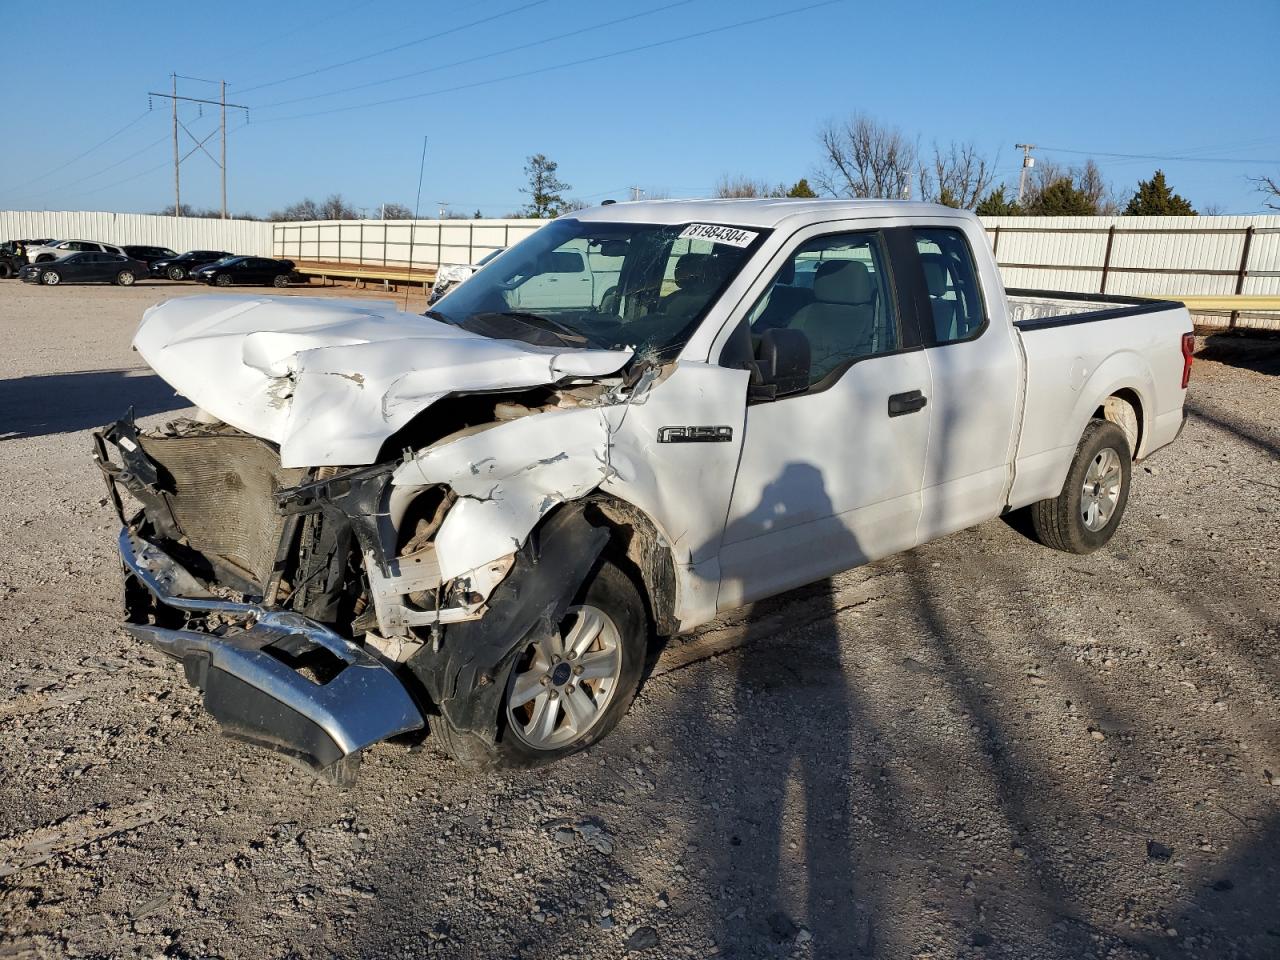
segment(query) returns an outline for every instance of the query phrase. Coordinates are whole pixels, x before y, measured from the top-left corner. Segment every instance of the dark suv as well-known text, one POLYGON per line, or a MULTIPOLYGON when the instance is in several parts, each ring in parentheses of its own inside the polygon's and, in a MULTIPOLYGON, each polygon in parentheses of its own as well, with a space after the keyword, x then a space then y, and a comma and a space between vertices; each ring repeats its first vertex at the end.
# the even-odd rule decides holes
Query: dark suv
POLYGON ((123 247, 125 254, 131 258, 149 265, 158 260, 175 258, 177 255, 175 251, 164 247, 140 245, 128 245, 123 247))

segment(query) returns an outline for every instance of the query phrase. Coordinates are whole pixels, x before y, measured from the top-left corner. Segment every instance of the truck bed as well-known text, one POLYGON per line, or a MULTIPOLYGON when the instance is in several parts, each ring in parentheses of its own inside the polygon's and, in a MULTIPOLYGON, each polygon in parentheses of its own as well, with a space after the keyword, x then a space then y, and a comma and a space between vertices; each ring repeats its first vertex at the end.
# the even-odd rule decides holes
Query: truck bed
POLYGON ((1164 311, 1181 307, 1177 301, 1115 295, 1074 293, 1070 292, 1016 288, 1007 290, 1010 318, 1020 331, 1027 332, 1050 328, 1164 311))

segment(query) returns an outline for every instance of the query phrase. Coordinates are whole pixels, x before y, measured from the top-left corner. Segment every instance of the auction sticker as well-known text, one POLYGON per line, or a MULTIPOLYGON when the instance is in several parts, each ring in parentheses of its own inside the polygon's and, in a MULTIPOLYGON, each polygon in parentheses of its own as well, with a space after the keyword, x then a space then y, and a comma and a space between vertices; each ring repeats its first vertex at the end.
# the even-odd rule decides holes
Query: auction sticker
POLYGON ((701 239, 742 248, 749 246, 757 237, 758 233, 742 229, 708 224, 700 224, 694 223, 685 228, 679 236, 680 239, 701 239))

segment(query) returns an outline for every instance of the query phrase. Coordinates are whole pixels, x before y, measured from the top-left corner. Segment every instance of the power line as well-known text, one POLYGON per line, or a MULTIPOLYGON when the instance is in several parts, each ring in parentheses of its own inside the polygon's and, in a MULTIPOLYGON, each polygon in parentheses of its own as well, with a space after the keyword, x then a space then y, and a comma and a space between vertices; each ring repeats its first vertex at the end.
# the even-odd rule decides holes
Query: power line
POLYGON ((698 0, 678 0, 658 7, 537 40, 530 41, 499 50, 446 63, 437 64, 427 68, 325 92, 268 103, 254 109, 265 109, 314 100, 382 85, 457 67, 559 41, 663 12, 692 3, 698 0))
MULTIPOLYGON (((169 137, 168 133, 153 142, 111 164, 70 182, 32 194, 26 195, 26 199, 40 199, 54 193, 62 192, 88 180, 96 178, 167 141, 169 137)), ((20 196, 19 201, 24 200, 20 196)))
POLYGON ((1079 150, 1042 146, 1038 148, 1047 152, 1133 160, 1151 160, 1169 162, 1190 162, 1244 164, 1280 164, 1280 159, 1271 159, 1251 158, 1247 159, 1233 158, 1216 158, 1146 154, 1134 154, 1079 150))
POLYGON ((147 117, 153 111, 148 110, 132 120, 102 140, 66 162, 24 182, 23 186, 25 187, 44 179, 62 170, 87 156, 108 143, 147 117))
POLYGON ((404 102, 449 93, 457 92, 517 79, 521 79, 557 70, 594 63, 620 56, 644 51, 779 19, 844 2, 848 0, 821 0, 814 3, 769 15, 738 21, 720 26, 593 56, 546 66, 490 79, 471 82, 417 94, 265 120, 260 122, 269 123, 303 119, 404 102))
POLYGON ((422 37, 353 58, 280 79, 247 87, 240 91, 241 94, 311 76, 357 63, 426 42, 438 39, 533 8, 549 1, 547 0, 532 0, 519 6, 433 34, 422 37))

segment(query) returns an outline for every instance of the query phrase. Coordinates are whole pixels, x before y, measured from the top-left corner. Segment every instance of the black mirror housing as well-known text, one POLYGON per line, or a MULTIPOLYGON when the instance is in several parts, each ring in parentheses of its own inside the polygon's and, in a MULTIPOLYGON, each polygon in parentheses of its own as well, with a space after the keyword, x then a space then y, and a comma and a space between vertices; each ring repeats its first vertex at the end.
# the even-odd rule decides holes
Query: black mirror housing
POLYGON ((782 396, 808 390, 811 364, 810 344, 806 335, 795 329, 780 328, 766 330, 761 336, 756 352, 756 362, 762 384, 773 388, 774 396, 782 396))

